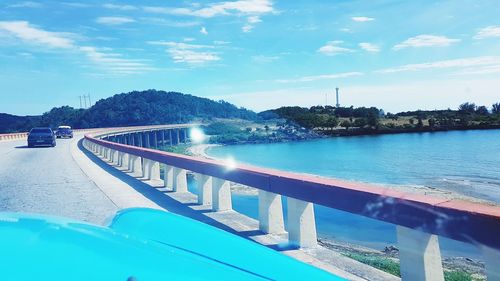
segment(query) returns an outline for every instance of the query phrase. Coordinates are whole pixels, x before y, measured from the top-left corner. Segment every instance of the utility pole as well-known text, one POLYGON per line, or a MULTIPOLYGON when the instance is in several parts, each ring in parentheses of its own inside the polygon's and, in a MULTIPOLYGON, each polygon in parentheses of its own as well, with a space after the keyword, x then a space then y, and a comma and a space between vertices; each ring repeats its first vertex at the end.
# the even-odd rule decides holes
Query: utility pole
POLYGON ((339 100, 339 89, 340 88, 336 87, 336 107, 338 108, 340 107, 339 100))
POLYGON ((89 107, 93 106, 92 105, 90 95, 89 93, 88 95, 89 107))
POLYGON ((79 96, 80 104, 80 108, 82 108, 82 96, 79 96))
POLYGON ((86 95, 83 95, 84 101, 84 108, 87 108, 87 100, 86 97, 87 99, 86 95))

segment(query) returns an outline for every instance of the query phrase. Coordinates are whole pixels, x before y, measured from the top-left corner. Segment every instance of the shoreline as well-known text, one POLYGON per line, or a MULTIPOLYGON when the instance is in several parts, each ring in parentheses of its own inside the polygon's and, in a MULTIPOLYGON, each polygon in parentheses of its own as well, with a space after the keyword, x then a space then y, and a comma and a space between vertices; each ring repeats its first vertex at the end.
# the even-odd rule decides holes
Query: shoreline
MULTIPOLYGON (((345 241, 338 240, 331 237, 326 237, 318 235, 318 244, 330 250, 366 264, 376 267, 377 264, 388 263, 399 264, 399 251, 396 244, 388 243, 381 249, 373 248, 355 244, 345 241)), ((486 201, 464 195, 454 192, 426 186, 410 186, 383 184, 377 184, 369 183, 369 185, 379 188, 387 188, 393 190, 440 197, 448 199, 457 199, 484 204, 492 204, 493 202, 486 201)), ((462 255, 460 256, 443 256, 443 268, 447 271, 462 271, 480 280, 484 278, 485 274, 484 262, 476 257, 472 258, 462 255)), ((198 144, 190 147, 186 150, 194 156, 215 160, 222 160, 208 155, 207 150, 213 147, 224 146, 220 144, 198 144)), ((258 196, 258 189, 231 182, 231 191, 238 196, 258 196)), ((360 183, 367 184, 365 182, 340 180, 353 184, 360 183)), ((306 174, 310 176, 321 177, 316 175, 306 174)))
MULTIPOLYGON (((470 202, 495 206, 500 206, 498 203, 474 197, 451 190, 421 185, 404 185, 380 183, 376 183, 350 180, 328 177, 305 173, 296 172, 299 174, 321 178, 333 179, 350 184, 361 184, 371 186, 375 188, 383 188, 391 190, 415 194, 433 196, 449 200, 456 199, 470 202)), ((225 146, 222 144, 199 144, 187 148, 187 152, 191 153, 194 157, 200 157, 213 160, 223 160, 210 156, 207 151, 207 150, 213 147, 225 146)), ((239 184, 235 183, 231 183, 231 190, 242 195, 257 195, 257 189, 239 184)))

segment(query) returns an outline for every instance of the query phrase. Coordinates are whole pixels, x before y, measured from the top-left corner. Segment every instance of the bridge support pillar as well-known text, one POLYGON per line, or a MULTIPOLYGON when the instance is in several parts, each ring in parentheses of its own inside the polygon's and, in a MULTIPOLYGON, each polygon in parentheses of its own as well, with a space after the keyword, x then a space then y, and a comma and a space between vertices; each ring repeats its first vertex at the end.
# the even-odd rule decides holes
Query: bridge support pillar
POLYGON ((231 196, 230 185, 229 181, 222 179, 217 178, 213 178, 212 181, 213 190, 212 191, 212 211, 224 211, 232 209, 232 201, 231 196))
POLYGON ((180 168, 174 167, 173 170, 173 191, 176 192, 187 192, 187 179, 186 170, 180 168))
POLYGON ((123 167, 126 163, 127 165, 128 167, 129 160, 129 156, 131 156, 127 153, 122 153, 121 161, 120 166, 123 167))
POLYGON ((173 186, 174 178, 173 173, 174 167, 166 164, 164 166, 164 184, 165 188, 170 189, 168 190, 173 190, 173 186))
POLYGON ((151 160, 144 158, 142 158, 142 177, 147 179, 149 177, 148 172, 149 174, 149 167, 150 163, 148 162, 151 160))
POLYGON ((258 190, 259 214, 259 229, 265 233, 278 234, 285 232, 284 227, 283 211, 281 197, 280 195, 262 190, 258 190))
POLYGON ((489 247, 483 246, 482 249, 483 254, 485 262, 487 280, 489 281, 492 280, 496 281, 500 281, 500 267, 496 266, 498 265, 498 261, 500 261, 500 251, 489 247))
POLYGON ((123 158, 124 153, 120 151, 118 151, 117 162, 117 166, 120 166, 121 168, 122 164, 123 158))
POLYGON ((108 161, 109 159, 109 162, 113 164, 113 163, 117 162, 117 157, 118 151, 110 149, 109 156, 108 161))
POLYGON ((400 260, 401 274, 402 280, 414 280, 437 281, 444 281, 444 275, 438 239, 436 235, 426 233, 397 225, 397 235, 400 260))
POLYGON ((288 224, 289 242, 300 247, 315 247, 317 244, 317 236, 316 229, 313 203, 307 202, 300 200, 288 197, 287 199, 288 215, 288 219, 287 217, 288 224))
POLYGON ((140 157, 134 155, 130 155, 129 160, 129 171, 131 172, 135 175, 139 175, 140 172, 142 177, 142 162, 140 157))
POLYGON ((148 179, 151 180, 160 180, 160 163, 155 161, 149 160, 148 163, 149 163, 148 170, 148 179))
POLYGON ((203 205, 211 205, 212 203, 212 177, 210 176, 205 175, 201 174, 196 174, 196 180, 198 188, 198 204, 203 205))

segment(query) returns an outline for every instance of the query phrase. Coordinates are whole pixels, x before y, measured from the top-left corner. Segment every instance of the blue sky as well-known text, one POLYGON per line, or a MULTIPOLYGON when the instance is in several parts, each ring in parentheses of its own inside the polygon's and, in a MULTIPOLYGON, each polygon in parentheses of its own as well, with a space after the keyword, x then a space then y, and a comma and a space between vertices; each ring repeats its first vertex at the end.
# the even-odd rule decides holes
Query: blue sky
POLYGON ((462 102, 469 101, 487 105, 500 101, 500 11, 497 0, 405 1, 270 1, 266 0, 212 1, 92 1, 73 2, 69 1, 3 1, 0 5, 0 111, 15 114, 39 114, 55 106, 68 105, 79 107, 79 95, 90 94, 93 101, 123 92, 155 88, 226 100, 257 111, 285 105, 308 106, 333 102, 334 87, 340 87, 342 105, 378 106, 389 112, 417 109, 455 108, 462 102))

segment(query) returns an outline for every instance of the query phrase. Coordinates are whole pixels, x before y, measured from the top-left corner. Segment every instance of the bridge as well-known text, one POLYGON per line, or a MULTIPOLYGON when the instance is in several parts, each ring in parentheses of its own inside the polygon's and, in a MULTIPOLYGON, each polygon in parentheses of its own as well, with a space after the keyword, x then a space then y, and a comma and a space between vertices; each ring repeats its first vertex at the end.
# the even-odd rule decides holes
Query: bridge
POLYGON ((397 225, 398 247, 400 251, 402 280, 444 280, 441 255, 438 237, 442 236, 474 245, 482 251, 488 280, 500 280, 500 207, 400 192, 384 188, 286 172, 240 164, 175 154, 157 150, 161 146, 190 142, 189 130, 193 125, 152 126, 100 129, 76 132, 74 140, 60 140, 54 149, 27 149, 25 145, 26 134, 0 135, 0 191, 0 210, 31 212, 65 216, 99 223, 119 209, 138 206, 161 209, 187 216, 252 240, 351 280, 398 280, 393 276, 356 262, 318 246, 313 206, 320 205, 397 225), (258 189, 258 221, 232 210, 231 182, 258 189), (195 178, 196 189, 188 189, 188 180, 195 178), (286 217, 282 203, 282 197, 287 199, 286 217))

